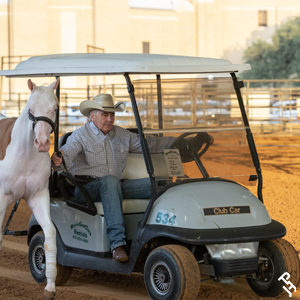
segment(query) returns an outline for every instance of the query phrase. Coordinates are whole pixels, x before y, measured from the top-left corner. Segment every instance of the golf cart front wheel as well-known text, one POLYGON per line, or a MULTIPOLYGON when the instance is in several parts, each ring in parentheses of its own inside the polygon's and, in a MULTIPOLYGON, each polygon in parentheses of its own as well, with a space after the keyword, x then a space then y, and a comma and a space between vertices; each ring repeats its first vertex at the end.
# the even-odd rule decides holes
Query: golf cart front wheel
POLYGON ((277 240, 267 241, 261 242, 258 250, 259 262, 258 271, 254 274, 253 279, 247 279, 249 285, 256 294, 263 297, 275 297, 286 292, 283 288, 285 282, 277 280, 283 273, 288 272, 290 276, 289 280, 296 288, 299 283, 300 277, 300 272, 298 255, 294 247, 287 241, 283 239, 279 239, 277 240))
POLYGON ((197 261, 191 252, 186 248, 180 245, 166 245, 153 250, 148 257, 145 264, 144 275, 145 285, 149 295, 152 299, 163 300, 179 299, 184 300, 192 300, 196 299, 200 289, 200 273, 197 261))
MULTIPOLYGON (((28 255, 28 259, 30 271, 35 281, 41 285, 45 285, 47 280, 46 275, 46 260, 44 246, 45 238, 43 232, 37 232, 33 237, 30 242, 29 246, 28 255)), ((72 273, 73 268, 69 267, 61 266, 57 261, 57 275, 55 283, 58 286, 62 285, 67 282, 70 277, 72 273)))

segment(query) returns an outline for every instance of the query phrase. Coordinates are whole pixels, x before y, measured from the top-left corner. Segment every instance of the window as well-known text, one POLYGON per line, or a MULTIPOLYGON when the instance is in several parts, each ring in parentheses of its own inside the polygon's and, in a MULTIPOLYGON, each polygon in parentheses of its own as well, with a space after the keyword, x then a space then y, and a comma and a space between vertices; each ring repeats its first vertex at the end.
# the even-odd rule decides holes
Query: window
POLYGON ((267 11, 263 10, 262 10, 258 12, 258 16, 259 26, 267 26, 267 11))
POLYGON ((150 53, 150 42, 143 42, 143 47, 142 45, 143 49, 143 53, 150 53))

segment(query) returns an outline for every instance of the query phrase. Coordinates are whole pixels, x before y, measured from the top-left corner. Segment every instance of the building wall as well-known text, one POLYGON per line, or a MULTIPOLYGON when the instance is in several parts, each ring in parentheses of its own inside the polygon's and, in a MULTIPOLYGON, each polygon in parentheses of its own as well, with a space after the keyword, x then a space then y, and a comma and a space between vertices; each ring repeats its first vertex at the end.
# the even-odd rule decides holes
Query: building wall
POLYGON ((245 0, 241 1, 231 0, 199 0, 194 3, 198 13, 198 32, 199 56, 210 56, 224 58, 229 60, 234 63, 242 63, 243 52, 248 47, 257 39, 263 39, 267 41, 271 41, 271 37, 274 33, 276 28, 291 18, 299 15, 300 11, 300 2, 297 0, 245 0), (261 9, 267 11, 268 26, 264 27, 258 25, 258 13, 261 9))
POLYGON ((163 9, 153 9, 143 7, 143 0, 142 4, 130 7, 129 15, 130 23, 130 42, 131 52, 142 52, 142 41, 150 42, 150 53, 181 55, 188 55, 193 56, 196 54, 195 41, 195 14, 193 5, 187 1, 168 1, 171 3, 163 9))
MULTIPOLYGON (((103 48, 106 53, 141 53, 143 49, 143 42, 149 42, 151 53, 212 57, 228 59, 233 63, 242 63, 243 51, 258 39, 270 40, 277 27, 292 17, 299 15, 300 9, 300 0, 245 0, 241 1, 231 0, 114 0, 107 1, 101 0, 10 0, 11 16, 11 55, 33 55, 63 53, 82 53, 87 51, 87 45, 103 48), (262 27, 258 25, 258 10, 267 10, 268 26, 262 27)), ((0 0, 0 56, 8 56, 7 19, 7 0, 0 0)), ((65 87, 84 86, 88 83, 87 78, 63 78, 63 83, 65 87)), ((12 89, 19 89, 25 82, 19 83, 12 83, 12 89)), ((104 82, 92 77, 89 82, 94 84, 104 82)), ((4 89, 8 90, 8 84, 4 82, 4 89)), ((105 82, 110 83, 111 79, 106 77, 105 82)))

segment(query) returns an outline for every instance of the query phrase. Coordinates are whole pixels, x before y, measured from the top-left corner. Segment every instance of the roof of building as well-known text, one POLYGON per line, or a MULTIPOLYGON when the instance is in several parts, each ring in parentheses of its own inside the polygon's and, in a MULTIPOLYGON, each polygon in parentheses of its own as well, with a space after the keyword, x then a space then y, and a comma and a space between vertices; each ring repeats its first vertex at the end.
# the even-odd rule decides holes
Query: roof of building
POLYGON ((220 59, 171 55, 149 54, 124 54, 118 53, 114 54, 102 53, 84 53, 82 54, 62 54, 39 56, 32 57, 18 64, 14 70, 8 70, 0 71, 0 76, 15 77, 21 77, 64 76, 97 75, 132 74, 164 74, 205 73, 221 73, 235 72, 252 69, 249 64, 241 64, 237 65, 233 64, 227 60, 220 59))

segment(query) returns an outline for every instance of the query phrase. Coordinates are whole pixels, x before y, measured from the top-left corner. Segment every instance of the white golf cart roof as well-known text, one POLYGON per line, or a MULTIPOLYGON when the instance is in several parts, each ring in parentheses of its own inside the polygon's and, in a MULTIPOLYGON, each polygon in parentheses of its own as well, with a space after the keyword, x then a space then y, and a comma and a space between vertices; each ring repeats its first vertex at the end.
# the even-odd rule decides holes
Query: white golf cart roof
POLYGON ((233 64, 227 60, 221 59, 169 55, 149 54, 125 54, 117 53, 113 54, 99 53, 84 53, 82 54, 62 54, 39 56, 32 57, 18 64, 14 70, 8 70, 0 71, 0 76, 15 77, 26 77, 63 76, 105 75, 124 74, 172 74, 195 73, 222 73, 237 72, 251 69, 250 64, 233 64))

